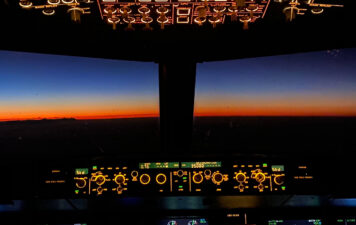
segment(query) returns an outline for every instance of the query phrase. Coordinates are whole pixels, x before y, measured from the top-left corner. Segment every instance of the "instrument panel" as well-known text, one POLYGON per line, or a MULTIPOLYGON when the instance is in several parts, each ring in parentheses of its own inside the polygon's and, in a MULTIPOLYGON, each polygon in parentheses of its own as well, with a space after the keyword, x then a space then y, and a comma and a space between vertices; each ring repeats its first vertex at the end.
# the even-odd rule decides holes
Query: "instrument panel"
POLYGON ((330 177, 335 177, 337 172, 330 166, 328 170, 315 164, 311 161, 278 159, 226 159, 210 158, 200 160, 194 157, 186 159, 182 158, 176 159, 169 158, 165 159, 136 159, 132 158, 122 159, 112 159, 104 156, 101 160, 79 161, 73 160, 66 163, 48 163, 40 168, 38 196, 47 197, 67 197, 80 198, 113 197, 178 196, 228 196, 290 194, 304 194, 327 193, 336 188, 329 185, 330 177))
POLYGON ((139 162, 135 164, 123 162, 101 165, 92 165, 87 168, 75 168, 73 172, 73 191, 75 195, 82 196, 121 195, 160 194, 166 195, 195 194, 217 194, 221 193, 234 195, 239 194, 282 193, 286 191, 288 187, 286 180, 287 171, 284 164, 254 163, 228 162, 226 161, 199 161, 171 162, 139 162))

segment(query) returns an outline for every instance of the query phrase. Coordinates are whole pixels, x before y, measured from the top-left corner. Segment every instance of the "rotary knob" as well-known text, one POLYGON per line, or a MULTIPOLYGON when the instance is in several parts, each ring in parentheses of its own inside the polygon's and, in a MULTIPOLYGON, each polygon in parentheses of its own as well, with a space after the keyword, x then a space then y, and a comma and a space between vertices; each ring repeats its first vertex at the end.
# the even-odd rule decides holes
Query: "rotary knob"
POLYGON ((255 178, 257 182, 262 183, 264 180, 265 182, 265 175, 261 172, 259 172, 257 173, 255 178))
POLYGON ((124 177, 126 176, 119 174, 121 175, 117 175, 114 180, 116 184, 120 185, 125 183, 126 178, 124 177))
POLYGON ((240 172, 238 174, 237 173, 235 177, 236 181, 237 181, 241 183, 245 182, 246 180, 246 175, 244 173, 240 172))
POLYGON ((97 184, 98 185, 103 185, 104 184, 106 180, 104 176, 102 175, 98 175, 95 180, 95 181, 97 184))
POLYGON ((212 176, 212 179, 213 183, 218 185, 223 182, 223 175, 219 172, 214 172, 212 176))
POLYGON ((285 176, 283 175, 278 175, 274 177, 274 182, 278 185, 282 185, 283 184, 285 180, 285 176))
POLYGON ((201 173, 197 173, 193 175, 193 179, 192 177, 194 183, 199 184, 203 182, 203 175, 201 173))
POLYGON ((162 184, 166 183, 167 179, 166 175, 162 173, 158 174, 156 177, 156 182, 160 185, 164 185, 162 184))
POLYGON ((149 184, 151 179, 149 175, 147 174, 143 174, 140 176, 140 180, 141 184, 145 185, 149 184))
POLYGON ((84 188, 86 185, 86 180, 83 178, 80 178, 76 179, 76 187, 79 188, 84 188))

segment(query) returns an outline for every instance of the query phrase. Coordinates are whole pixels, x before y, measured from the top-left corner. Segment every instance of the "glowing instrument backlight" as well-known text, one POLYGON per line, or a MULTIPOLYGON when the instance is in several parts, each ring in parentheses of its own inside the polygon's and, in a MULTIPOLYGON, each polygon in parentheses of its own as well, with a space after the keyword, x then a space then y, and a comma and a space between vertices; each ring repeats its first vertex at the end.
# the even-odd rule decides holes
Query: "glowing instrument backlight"
POLYGON ((139 163, 139 168, 142 169, 172 169, 179 168, 179 162, 149 162, 147 163, 139 163))
POLYGON ((214 162, 182 162, 181 164, 181 168, 220 168, 222 164, 221 161, 216 161, 214 162))

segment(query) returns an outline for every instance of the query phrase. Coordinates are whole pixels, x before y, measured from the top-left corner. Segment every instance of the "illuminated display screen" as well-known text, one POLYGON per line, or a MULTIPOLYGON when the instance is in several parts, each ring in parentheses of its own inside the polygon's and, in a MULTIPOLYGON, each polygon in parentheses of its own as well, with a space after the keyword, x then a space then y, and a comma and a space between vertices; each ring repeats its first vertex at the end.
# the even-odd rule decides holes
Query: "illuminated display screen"
POLYGON ((354 218, 350 219, 337 219, 336 224, 339 225, 356 225, 356 219, 354 218))
POLYGON ((75 175, 87 175, 88 173, 88 168, 79 168, 75 169, 75 175))
POLYGON ((178 219, 167 219, 160 221, 159 225, 208 225, 208 223, 206 219, 202 218, 182 218, 178 219))
POLYGON ((215 161, 217 162, 182 162, 181 164, 181 168, 220 168, 221 166, 221 162, 219 161, 215 161))
POLYGON ((139 163, 139 168, 142 169, 172 169, 179 168, 179 162, 153 162, 151 163, 139 163))
POLYGON ((321 225, 322 223, 320 219, 310 219, 308 220, 270 220, 268 221, 268 225, 321 225))
POLYGON ((275 172, 284 172, 284 165, 272 165, 272 171, 275 172))

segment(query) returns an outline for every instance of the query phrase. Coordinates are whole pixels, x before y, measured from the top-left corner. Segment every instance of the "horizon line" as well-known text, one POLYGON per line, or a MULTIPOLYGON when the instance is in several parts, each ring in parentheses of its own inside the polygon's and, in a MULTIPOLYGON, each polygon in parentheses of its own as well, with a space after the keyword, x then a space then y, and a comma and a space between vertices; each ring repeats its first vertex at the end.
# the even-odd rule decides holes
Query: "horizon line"
MULTIPOLYGON (((31 118, 27 118, 5 119, 0 119, 0 122, 22 121, 30 121, 51 120, 62 120, 66 119, 85 120, 95 120, 116 119, 123 119, 138 118, 136 119, 143 118, 158 118, 161 116, 158 114, 135 114, 131 115, 127 115, 107 116, 90 116, 68 117, 49 117, 31 118)), ((234 114, 229 115, 209 114, 211 115, 203 114, 197 114, 192 116, 197 117, 356 117, 356 115, 339 115, 335 114, 325 115, 318 115, 314 114, 306 115, 286 115, 288 114, 280 115, 232 115, 234 114)))

